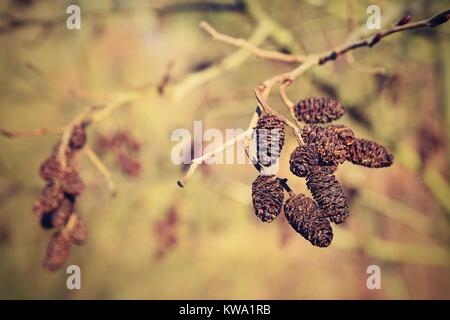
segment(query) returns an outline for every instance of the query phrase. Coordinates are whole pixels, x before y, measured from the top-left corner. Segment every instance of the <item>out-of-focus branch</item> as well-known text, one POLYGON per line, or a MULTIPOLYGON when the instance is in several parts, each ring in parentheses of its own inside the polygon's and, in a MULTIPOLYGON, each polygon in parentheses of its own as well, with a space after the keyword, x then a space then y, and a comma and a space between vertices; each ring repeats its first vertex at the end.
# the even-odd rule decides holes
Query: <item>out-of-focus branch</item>
POLYGON ((239 12, 244 12, 246 7, 243 1, 240 0, 233 3, 217 3, 204 1, 188 3, 177 3, 163 6, 155 9, 156 13, 161 16, 172 14, 190 12, 239 12))
MULTIPOLYGON (((241 48, 239 50, 228 56, 218 63, 206 69, 189 75, 181 81, 174 85, 166 89, 173 95, 175 101, 180 101, 187 93, 196 88, 209 81, 222 75, 226 72, 239 66, 251 56, 251 53, 245 49, 241 48)), ((261 45, 268 37, 271 31, 270 27, 266 24, 259 24, 247 41, 249 43, 256 46, 261 45)))
POLYGON ((64 170, 67 166, 66 151, 67 151, 71 135, 74 128, 79 125, 83 126, 85 121, 89 116, 92 113, 96 110, 103 108, 100 106, 92 106, 83 110, 83 112, 72 120, 65 128, 63 132, 61 140, 58 151, 58 157, 60 161, 61 167, 64 170))
POLYGON ((189 169, 185 175, 182 179, 177 181, 178 186, 183 188, 195 172, 198 167, 205 161, 219 154, 225 150, 229 147, 243 140, 247 137, 251 135, 253 131, 253 127, 249 127, 248 129, 241 133, 230 139, 225 143, 219 146, 210 152, 206 153, 199 157, 192 160, 189 169))
POLYGON ((215 29, 208 23, 205 20, 200 23, 201 28, 211 35, 212 38, 218 41, 230 44, 237 47, 245 49, 257 57, 263 59, 276 61, 288 63, 303 62, 305 58, 301 55, 286 54, 278 51, 268 50, 262 49, 255 45, 241 38, 234 38, 219 32, 215 29))
POLYGON ((115 197, 117 193, 115 185, 110 172, 107 168, 92 149, 90 146, 86 145, 84 149, 85 154, 95 167, 104 177, 111 195, 113 197, 115 197))
POLYGON ((5 137, 10 138, 14 138, 31 137, 40 136, 50 134, 59 134, 63 132, 65 127, 58 127, 48 128, 42 127, 44 128, 38 128, 33 130, 25 131, 11 131, 6 129, 0 128, 0 134, 5 137))

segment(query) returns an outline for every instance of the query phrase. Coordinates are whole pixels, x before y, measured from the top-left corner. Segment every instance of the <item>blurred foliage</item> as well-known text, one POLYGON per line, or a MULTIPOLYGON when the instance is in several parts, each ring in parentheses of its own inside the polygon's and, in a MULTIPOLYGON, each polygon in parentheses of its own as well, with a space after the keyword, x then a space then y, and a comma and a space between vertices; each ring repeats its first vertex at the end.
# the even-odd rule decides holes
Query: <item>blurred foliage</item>
MULTIPOLYGON (((128 129, 142 144, 139 158, 143 169, 138 177, 125 176, 112 158, 103 158, 117 186, 118 197, 111 198, 103 178, 84 156, 81 160, 81 174, 87 186, 78 203, 78 210, 89 226, 90 238, 87 245, 73 250, 69 263, 80 265, 82 272, 82 291, 68 291, 65 286, 66 272, 48 273, 40 266, 50 233, 41 229, 30 209, 43 184, 36 171, 58 140, 58 135, 0 140, 0 298, 67 298, 72 299, 139 298, 309 299, 318 298, 439 298, 450 299, 449 204, 450 73, 448 24, 439 28, 404 32, 386 39, 375 48, 355 51, 354 56, 358 64, 386 68, 386 74, 364 73, 344 58, 312 70, 295 82, 289 90, 292 99, 321 94, 334 94, 348 109, 348 114, 339 122, 351 125, 357 135, 378 141, 389 147, 396 157, 396 163, 389 169, 372 170, 345 164, 339 170, 338 177, 351 197, 351 216, 346 224, 336 230, 334 243, 327 249, 315 248, 288 227, 283 216, 271 224, 260 224, 251 209, 250 185, 257 173, 251 165, 219 165, 202 168, 185 189, 179 189, 175 183, 183 174, 182 169, 171 162, 171 131, 181 127, 193 130, 193 120, 203 120, 203 128, 246 128, 255 106, 252 90, 261 80, 290 69, 285 65, 246 57, 242 64, 189 91, 177 101, 167 96, 152 95, 117 110, 108 118, 89 128, 89 145, 95 149, 98 135, 128 129), (161 257, 155 254, 160 243, 156 226, 173 210, 177 212, 176 243, 161 257), (382 290, 368 290, 366 286, 366 267, 373 264, 382 268, 382 290)), ((171 83, 179 83, 200 69, 216 64, 238 50, 225 44, 214 42, 197 27, 200 20, 206 20, 223 32, 238 37, 248 38, 255 28, 255 20, 240 2, 237 8, 223 10, 191 7, 188 1, 76 1, 82 9, 82 30, 67 30, 64 19, 48 28, 37 24, 0 34, 0 128, 23 130, 64 125, 89 105, 108 102, 101 95, 156 88, 171 61, 171 83), (169 6, 179 9, 161 11, 169 6)), ((260 43, 264 48, 316 53, 339 44, 348 36, 350 18, 358 25, 365 25, 367 1, 267 1, 259 3, 282 30, 260 43)), ((28 1, 2 1, 0 11, 19 18, 51 19, 65 16, 65 8, 74 1, 28 1)), ((377 1, 384 17, 395 11, 394 20, 409 12, 417 21, 447 7, 449 1, 377 1)), ((298 192, 307 192, 304 182, 289 175, 287 150, 282 157, 281 176, 290 177, 290 185, 298 192)), ((277 96, 270 101, 281 113, 287 114, 277 96)), ((290 151, 295 148, 295 139, 290 135, 285 148, 290 151)))

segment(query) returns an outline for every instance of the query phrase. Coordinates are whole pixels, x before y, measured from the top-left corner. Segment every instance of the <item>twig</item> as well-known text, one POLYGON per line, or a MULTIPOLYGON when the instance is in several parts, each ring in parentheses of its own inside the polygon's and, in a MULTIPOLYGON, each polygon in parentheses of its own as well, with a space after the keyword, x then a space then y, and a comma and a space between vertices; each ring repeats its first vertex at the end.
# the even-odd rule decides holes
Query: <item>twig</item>
POLYGON ((78 116, 73 119, 65 128, 63 132, 61 140, 58 151, 58 155, 61 166, 63 170, 67 167, 66 151, 67 151, 71 135, 72 132, 75 126, 82 125, 83 123, 92 112, 100 108, 99 106, 92 106, 87 108, 78 116))
MULTIPOLYGON (((251 53, 245 49, 241 48, 239 50, 228 56, 218 63, 208 68, 191 74, 173 86, 168 88, 172 94, 175 101, 179 101, 190 91, 217 77, 221 76, 226 72, 239 66, 252 55, 251 53)), ((258 24, 254 31, 247 41, 249 43, 257 46, 262 44, 267 39, 271 33, 271 27, 267 24, 258 24)))
POLYGON ((240 48, 244 48, 257 57, 263 59, 276 61, 281 62, 290 63, 303 62, 305 58, 301 55, 297 55, 287 54, 281 52, 270 50, 266 50, 262 49, 255 45, 241 38, 234 38, 219 32, 214 28, 206 21, 202 21, 200 25, 201 28, 211 35, 212 38, 218 41, 224 42, 240 48))
POLYGON ((106 181, 109 190, 112 197, 115 197, 117 194, 116 188, 110 172, 104 164, 95 153, 90 146, 86 145, 84 148, 85 153, 88 158, 96 168, 104 177, 106 181))
POLYGON ((216 148, 210 152, 206 153, 199 157, 192 160, 189 169, 185 175, 182 179, 177 181, 178 186, 183 188, 195 172, 198 167, 205 161, 224 151, 229 147, 243 140, 248 136, 252 134, 254 128, 248 128, 247 130, 237 135, 223 144, 216 148))
POLYGON ((39 128, 29 131, 12 131, 1 128, 0 129, 0 134, 5 137, 8 138, 16 138, 29 137, 33 137, 45 135, 50 134, 59 134, 63 132, 65 127, 58 127, 48 128, 42 127, 44 128, 39 128))
POLYGON ((255 95, 257 99, 264 111, 275 116, 276 117, 286 125, 290 128, 291 128, 296 138, 299 143, 302 143, 301 135, 298 127, 285 117, 282 115, 278 113, 268 105, 265 97, 264 96, 264 88, 260 86, 254 90, 255 95))
POLYGON ((157 87, 157 90, 160 95, 163 95, 165 91, 166 86, 168 85, 171 79, 171 74, 174 63, 174 61, 171 61, 167 64, 166 69, 166 70, 157 87))

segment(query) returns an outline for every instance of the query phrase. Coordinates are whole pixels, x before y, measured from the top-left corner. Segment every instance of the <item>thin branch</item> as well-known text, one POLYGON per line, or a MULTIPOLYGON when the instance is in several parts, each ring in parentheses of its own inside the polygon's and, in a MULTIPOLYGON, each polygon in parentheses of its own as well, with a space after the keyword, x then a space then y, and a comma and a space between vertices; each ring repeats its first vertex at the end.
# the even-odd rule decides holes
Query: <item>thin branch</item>
POLYGON ((252 134, 254 128, 248 128, 247 130, 237 135, 223 144, 219 146, 210 152, 206 153, 199 157, 192 160, 189 169, 185 175, 182 179, 177 181, 178 186, 183 188, 195 172, 198 167, 205 161, 219 154, 225 150, 229 147, 243 140, 248 136, 252 134))
POLYGON ((285 117, 282 115, 278 113, 268 105, 265 97, 263 91, 264 91, 262 86, 258 86, 254 91, 256 97, 261 106, 263 107, 264 111, 268 113, 273 115, 281 121, 292 130, 298 142, 301 143, 302 141, 300 132, 298 127, 285 117))
MULTIPOLYGON (((200 86, 209 81, 222 75, 226 72, 239 66, 252 55, 251 53, 245 49, 241 48, 225 58, 220 62, 208 68, 191 74, 173 86, 168 88, 172 94, 175 101, 179 101, 190 91, 200 86)), ((247 42, 256 46, 260 45, 268 38, 272 31, 270 26, 266 24, 258 24, 254 31, 247 41, 247 42)))
POLYGON ((114 198, 117 194, 116 188, 110 172, 101 160, 92 149, 90 146, 87 145, 84 147, 84 151, 86 155, 91 162, 95 167, 104 177, 111 195, 114 198))
POLYGON ((214 28, 206 21, 202 21, 199 26, 208 33, 210 34, 213 39, 232 45, 236 47, 245 49, 257 57, 268 60, 279 61, 277 62, 293 63, 304 62, 304 56, 298 55, 286 54, 278 51, 268 50, 262 49, 255 45, 250 43, 244 39, 240 38, 235 38, 224 34, 219 32, 214 28))
POLYGON ((93 111, 97 110, 100 107, 92 106, 87 108, 78 116, 73 119, 65 128, 63 132, 61 140, 58 151, 58 156, 61 166, 63 170, 67 167, 67 163, 66 152, 68 148, 69 143, 72 132, 75 126, 82 125, 83 123, 93 111))
POLYGON ((59 127, 47 128, 43 127, 28 131, 12 131, 1 128, 0 129, 0 134, 5 137, 8 138, 13 138, 32 137, 41 136, 51 134, 59 134, 63 132, 65 127, 59 127))

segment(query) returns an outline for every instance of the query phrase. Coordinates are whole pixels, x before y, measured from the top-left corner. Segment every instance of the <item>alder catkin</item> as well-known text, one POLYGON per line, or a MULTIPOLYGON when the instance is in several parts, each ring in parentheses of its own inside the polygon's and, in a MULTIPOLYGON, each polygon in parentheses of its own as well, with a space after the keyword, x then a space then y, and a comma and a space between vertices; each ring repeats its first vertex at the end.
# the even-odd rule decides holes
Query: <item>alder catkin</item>
POLYGON ((33 206, 33 213, 39 216, 45 213, 48 213, 58 208, 61 202, 64 197, 64 193, 57 184, 48 184, 42 191, 40 196, 35 202, 33 206))
POLYGON ((285 216, 292 227, 306 239, 311 242, 312 245, 320 247, 327 247, 331 244, 333 237, 333 231, 329 221, 323 214, 313 199, 302 194, 298 194, 290 197, 285 203, 284 208, 285 216))
POLYGON ((70 137, 69 144, 70 148, 75 149, 80 149, 85 145, 87 138, 87 136, 85 128, 81 125, 76 125, 78 126, 74 126, 70 137))
POLYGON ((260 163, 265 166, 270 166, 275 160, 279 158, 283 145, 284 145, 285 135, 284 129, 286 125, 273 115, 269 114, 266 114, 259 118, 257 123, 256 130, 257 156, 260 163))
POLYGON ((58 232, 53 233, 51 238, 48 244, 43 264, 44 268, 50 271, 55 271, 63 267, 70 254, 71 240, 69 236, 65 233, 61 231, 56 231, 58 232))
POLYGON ((87 226, 84 221, 79 215, 74 213, 75 216, 76 214, 76 223, 72 230, 70 232, 70 236, 74 244, 79 246, 84 245, 87 240, 88 236, 88 231, 87 226))
POLYGON ((61 173, 60 181, 59 182, 62 190, 66 193, 75 195, 79 195, 84 189, 84 184, 80 177, 78 173, 75 169, 68 167, 65 171, 61 173))
POLYGON ((61 202, 60 206, 52 213, 52 226, 56 228, 60 228, 64 227, 67 223, 73 211, 74 205, 73 201, 67 197, 64 197, 64 198, 61 202))
POLYGON ((334 175, 329 175, 318 172, 314 172, 307 177, 307 186, 323 213, 327 217, 334 223, 339 224, 345 221, 345 220, 350 214, 344 191, 334 175))
POLYGON ((256 216, 260 218, 264 222, 272 222, 280 213, 282 209, 283 205, 284 195, 284 191, 282 186, 279 180, 273 175, 259 175, 255 180, 252 185, 252 197, 253 205, 255 212, 256 216))
POLYGON ((349 147, 347 155, 347 160, 355 164, 371 168, 377 168, 388 167, 392 165, 394 159, 393 155, 388 152, 385 147, 373 141, 368 140, 364 139, 356 139, 355 143, 349 147))
POLYGON ((48 182, 53 182, 57 180, 55 179, 58 179, 60 171, 60 164, 58 160, 57 156, 51 156, 42 163, 39 170, 39 174, 42 179, 48 182))
POLYGON ((311 97, 302 100, 298 102, 295 106, 295 115, 298 121, 309 123, 326 123, 331 122, 340 118, 344 115, 345 109, 343 105, 338 101, 332 98, 328 97, 311 97))

